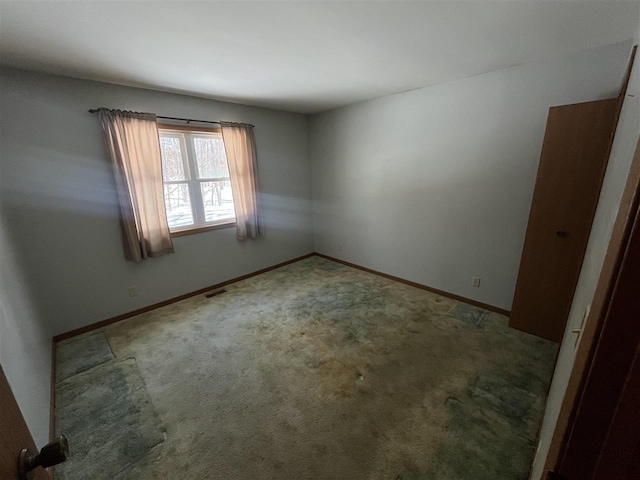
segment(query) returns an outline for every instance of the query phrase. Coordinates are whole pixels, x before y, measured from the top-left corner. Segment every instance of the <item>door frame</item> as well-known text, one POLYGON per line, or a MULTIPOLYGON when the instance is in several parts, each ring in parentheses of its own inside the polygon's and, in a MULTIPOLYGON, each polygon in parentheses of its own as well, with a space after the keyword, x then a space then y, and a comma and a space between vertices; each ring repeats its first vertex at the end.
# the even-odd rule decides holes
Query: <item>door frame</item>
POLYGON ((627 362, 630 351, 635 352, 640 338, 640 322, 628 322, 626 316, 618 315, 621 310, 633 308, 628 299, 620 298, 630 280, 623 274, 632 259, 630 254, 640 247, 631 243, 640 229, 640 142, 639 138, 598 283, 589 316, 586 322, 582 340, 577 351, 572 372, 563 401, 544 469, 549 478, 554 478, 552 472, 561 472, 577 461, 584 462, 586 457, 576 458, 576 452, 587 452, 599 447, 594 463, 594 468, 607 441, 607 431, 600 431, 600 437, 596 439, 573 433, 587 422, 595 422, 594 418, 589 419, 584 416, 594 409, 599 412, 601 427, 609 426, 614 414, 632 365, 633 357, 627 362), (618 364, 627 369, 615 372, 615 379, 609 378, 607 383, 615 385, 620 389, 602 388, 601 366, 618 364), (615 338, 617 342, 616 348, 610 348, 610 338, 615 338), (624 335, 620 334, 624 327, 624 335))
MULTIPOLYGON (((1 364, 0 365, 0 474, 2 478, 13 479, 18 479, 18 461, 21 449, 26 448, 37 450, 36 446, 31 435, 1 364)), ((44 469, 38 467, 33 472, 34 480, 51 480, 51 473, 44 469)))

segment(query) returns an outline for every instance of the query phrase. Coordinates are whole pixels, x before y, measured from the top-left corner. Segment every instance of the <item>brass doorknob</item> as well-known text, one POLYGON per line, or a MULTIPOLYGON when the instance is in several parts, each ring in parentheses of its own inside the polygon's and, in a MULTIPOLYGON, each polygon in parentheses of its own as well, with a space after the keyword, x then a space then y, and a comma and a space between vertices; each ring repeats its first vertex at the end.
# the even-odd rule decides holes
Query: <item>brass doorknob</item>
POLYGON ((26 448, 21 451, 19 459, 19 469, 20 480, 29 480, 33 478, 33 470, 38 467, 47 468, 63 462, 68 458, 69 452, 68 442, 65 436, 61 435, 41 449, 40 453, 31 449, 26 448))

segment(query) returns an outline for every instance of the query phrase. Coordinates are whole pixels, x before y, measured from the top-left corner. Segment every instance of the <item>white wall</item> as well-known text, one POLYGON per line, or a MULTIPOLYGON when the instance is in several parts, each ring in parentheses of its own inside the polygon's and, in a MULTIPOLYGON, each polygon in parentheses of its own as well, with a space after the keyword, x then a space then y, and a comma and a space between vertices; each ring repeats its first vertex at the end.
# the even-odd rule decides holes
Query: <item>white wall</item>
POLYGON ((601 48, 551 62, 532 64, 352 105, 311 117, 311 140, 315 246, 316 251, 505 309, 511 306, 549 106, 608 98, 617 95, 625 68, 631 41, 601 48), (482 277, 481 288, 471 287, 471 276, 482 277))
MULTIPOLYGON (((38 309, 34 300, 36 293, 30 288, 15 252, 16 244, 8 234, 4 220, 5 211, 0 198, 0 362, 30 430, 38 446, 42 446, 48 442, 51 365, 51 350, 52 342, 50 329, 47 323, 46 313, 38 309)), ((4 171, 0 163, 0 181, 4 176, 4 171)))
POLYGON ((7 205, 7 224, 30 287, 37 295, 37 301, 46 313, 52 332, 56 334, 272 265, 313 251, 310 215, 310 169, 308 157, 308 120, 306 116, 153 91, 12 70, 3 70, 0 103, 4 127, 2 131, 3 192, 7 205), (267 237, 254 241, 238 242, 233 227, 174 239, 176 254, 137 264, 124 262, 114 184, 103 146, 97 117, 86 112, 89 108, 101 106, 154 112, 160 115, 249 122, 255 126, 267 237), (128 297, 127 286, 138 286, 139 297, 128 297))
POLYGON ((308 151, 308 116, 186 96, 14 70, 3 70, 0 110, 5 123, 2 132, 3 193, 8 209, 6 223, 27 281, 54 335, 170 298, 309 253, 313 250, 310 202, 310 167, 308 151), (124 261, 114 183, 101 138, 101 130, 97 117, 86 112, 91 107, 111 107, 189 118, 246 122, 254 124, 259 158, 259 174, 267 236, 254 241, 238 242, 234 227, 175 238, 175 254, 136 264, 124 261), (137 286, 138 297, 128 297, 128 286, 137 286))
POLYGON ((587 307, 591 305, 603 264, 625 185, 640 133, 640 61, 636 59, 620 118, 609 162, 591 232, 583 264, 558 358, 549 394, 531 479, 536 480, 542 478, 544 465, 574 363, 576 350, 576 337, 572 330, 581 328, 587 307))

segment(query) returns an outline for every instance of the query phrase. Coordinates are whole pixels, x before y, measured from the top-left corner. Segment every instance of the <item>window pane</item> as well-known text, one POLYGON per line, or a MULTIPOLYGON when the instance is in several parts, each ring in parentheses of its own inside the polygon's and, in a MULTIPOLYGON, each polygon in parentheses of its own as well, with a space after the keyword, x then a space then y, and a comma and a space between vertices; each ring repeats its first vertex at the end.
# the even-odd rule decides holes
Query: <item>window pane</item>
POLYGON ((160 142, 163 167, 163 176, 165 181, 173 181, 186 179, 184 169, 184 165, 182 155, 180 138, 173 136, 164 136, 160 135, 160 142))
POLYGON ((189 194, 189 184, 164 184, 164 190, 165 204, 167 212, 168 223, 170 228, 174 228, 192 225, 194 224, 193 214, 191 206, 191 200, 189 194))
POLYGON ((235 219, 235 215, 230 181, 212 181, 200 183, 205 213, 205 221, 208 222, 218 221, 226 219, 235 219))
POLYGON ((228 165, 223 141, 220 136, 194 136, 193 139, 199 178, 214 178, 229 177, 228 165))

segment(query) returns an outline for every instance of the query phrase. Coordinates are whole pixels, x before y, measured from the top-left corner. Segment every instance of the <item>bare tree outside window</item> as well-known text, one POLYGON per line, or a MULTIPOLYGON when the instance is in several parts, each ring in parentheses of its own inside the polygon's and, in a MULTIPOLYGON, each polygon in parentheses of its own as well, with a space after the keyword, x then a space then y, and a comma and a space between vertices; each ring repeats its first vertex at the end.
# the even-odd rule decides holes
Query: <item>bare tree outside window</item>
POLYGON ((194 130, 189 132, 165 130, 160 128, 160 142, 163 164, 163 177, 165 185, 165 202, 170 229, 174 231, 202 226, 236 222, 228 166, 223 140, 220 134, 194 130))

